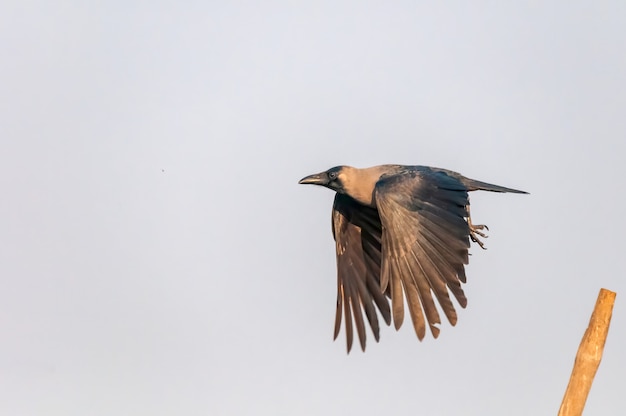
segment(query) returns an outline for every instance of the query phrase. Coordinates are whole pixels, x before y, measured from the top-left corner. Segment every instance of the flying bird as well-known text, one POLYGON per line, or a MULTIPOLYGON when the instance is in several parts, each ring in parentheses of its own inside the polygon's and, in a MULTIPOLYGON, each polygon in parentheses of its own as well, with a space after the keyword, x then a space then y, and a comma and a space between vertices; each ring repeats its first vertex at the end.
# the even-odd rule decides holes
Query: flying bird
POLYGON ((473 224, 470 216, 468 192, 479 190, 525 194, 526 192, 470 179, 450 170, 423 166, 381 165, 363 169, 346 166, 338 166, 317 174, 307 176, 298 183, 324 186, 336 192, 332 212, 332 230, 336 248, 338 290, 334 334, 336 340, 344 318, 348 354, 353 344, 353 321, 363 352, 366 345, 364 313, 375 338, 379 342, 378 311, 388 326, 392 320, 397 331, 403 323, 405 296, 415 332, 420 341, 425 337, 427 323, 434 338, 438 337, 441 320, 436 304, 438 302, 449 323, 454 326, 457 321, 456 310, 450 298, 450 292, 463 309, 468 304, 460 283, 466 283, 465 266, 468 262, 470 240, 485 248, 481 238, 486 238, 487 226, 473 224))

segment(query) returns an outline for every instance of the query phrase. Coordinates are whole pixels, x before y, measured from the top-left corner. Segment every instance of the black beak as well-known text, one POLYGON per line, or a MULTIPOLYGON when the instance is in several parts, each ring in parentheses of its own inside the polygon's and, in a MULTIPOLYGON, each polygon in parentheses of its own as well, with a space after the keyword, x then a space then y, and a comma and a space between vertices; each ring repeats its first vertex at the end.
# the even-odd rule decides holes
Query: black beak
POLYGON ((323 173, 315 174, 307 176, 301 179, 298 183, 301 184, 328 185, 328 178, 325 172, 323 173))

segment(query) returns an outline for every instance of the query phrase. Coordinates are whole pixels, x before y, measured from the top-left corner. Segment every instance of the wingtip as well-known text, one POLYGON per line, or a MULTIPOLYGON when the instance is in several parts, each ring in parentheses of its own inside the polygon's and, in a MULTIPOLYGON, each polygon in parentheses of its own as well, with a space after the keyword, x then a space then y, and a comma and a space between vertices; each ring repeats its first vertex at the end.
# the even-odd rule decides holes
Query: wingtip
POLYGON ((394 317, 393 324, 394 322, 394 327, 396 330, 397 331, 401 328, 403 321, 403 317, 397 318, 394 317))
POLYGON ((434 339, 437 339, 440 334, 440 328, 434 325, 430 325, 431 332, 433 336, 434 339))

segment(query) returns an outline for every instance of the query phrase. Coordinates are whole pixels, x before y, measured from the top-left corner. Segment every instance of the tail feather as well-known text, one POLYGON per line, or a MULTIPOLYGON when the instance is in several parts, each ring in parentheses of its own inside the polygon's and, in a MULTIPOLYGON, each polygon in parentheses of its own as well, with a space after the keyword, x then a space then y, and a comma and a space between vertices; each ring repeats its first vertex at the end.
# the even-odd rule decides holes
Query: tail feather
POLYGON ((464 183, 468 190, 469 191, 481 190, 494 192, 507 193, 528 194, 528 192, 500 186, 488 183, 465 178, 464 183))

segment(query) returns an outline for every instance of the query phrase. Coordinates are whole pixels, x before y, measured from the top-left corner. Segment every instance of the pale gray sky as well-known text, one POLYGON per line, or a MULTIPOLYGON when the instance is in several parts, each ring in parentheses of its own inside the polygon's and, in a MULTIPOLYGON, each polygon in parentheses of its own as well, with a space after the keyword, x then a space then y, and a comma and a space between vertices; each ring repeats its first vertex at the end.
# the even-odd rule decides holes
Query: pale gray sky
POLYGON ((626 3, 565 1, 512 4, 500 2, 288 2, 52 2, 8 0, 0 6, 0 187, 3 196, 0 205, 0 415, 336 415, 359 414, 430 415, 556 415, 578 345, 601 286, 619 293, 605 354, 587 405, 586 415, 622 415, 626 361, 626 289, 624 200, 626 119, 626 3), (473 247, 466 288, 469 302, 455 329, 444 323, 440 339, 418 342, 410 326, 383 329, 380 342, 346 356, 344 338, 332 343, 336 287, 334 249, 330 229, 331 191, 296 185, 299 178, 341 163, 364 167, 384 163, 425 164, 453 169, 470 177, 532 192, 530 196, 472 193, 473 219, 491 226, 487 252, 473 247))

